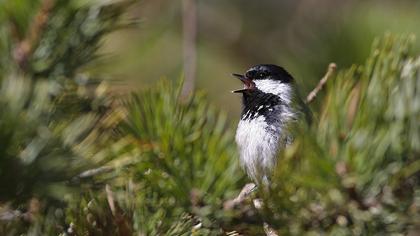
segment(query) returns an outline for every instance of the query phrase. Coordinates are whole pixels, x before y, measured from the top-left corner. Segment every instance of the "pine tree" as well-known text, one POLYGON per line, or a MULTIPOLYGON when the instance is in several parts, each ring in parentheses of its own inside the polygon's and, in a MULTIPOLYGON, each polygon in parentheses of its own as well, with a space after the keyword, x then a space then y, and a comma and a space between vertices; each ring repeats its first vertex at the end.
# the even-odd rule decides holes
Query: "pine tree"
POLYGON ((128 2, 110 3, 67 1, 32 1, 9 1, 1 5, 0 44, 1 57, 0 64, 0 149, 0 192, 1 210, 0 235, 12 235, 24 233, 35 235, 56 234, 65 230, 66 224, 64 210, 69 200, 82 193, 85 187, 93 188, 104 180, 91 180, 92 170, 108 170, 104 164, 110 159, 109 144, 113 138, 112 129, 118 124, 109 121, 118 120, 117 109, 105 90, 105 84, 89 76, 82 68, 97 57, 96 52, 104 35, 126 24, 122 22, 123 9, 126 9, 128 2))
POLYGON ((304 233, 342 235, 391 235, 401 233, 418 232, 420 219, 418 201, 420 174, 419 161, 420 139, 420 103, 420 58, 410 56, 410 47, 414 37, 398 38, 388 35, 374 43, 371 55, 363 66, 356 66, 340 72, 330 83, 318 121, 313 127, 303 128, 296 134, 298 138, 294 144, 280 159, 274 185, 266 198, 266 212, 270 223, 286 234, 300 235, 304 233))

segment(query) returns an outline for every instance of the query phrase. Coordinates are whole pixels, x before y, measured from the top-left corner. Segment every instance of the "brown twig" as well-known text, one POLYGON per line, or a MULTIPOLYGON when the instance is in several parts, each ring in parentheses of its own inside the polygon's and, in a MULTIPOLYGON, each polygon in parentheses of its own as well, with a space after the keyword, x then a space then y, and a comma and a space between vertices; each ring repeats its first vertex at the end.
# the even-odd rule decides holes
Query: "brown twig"
POLYGON ((111 211, 112 215, 114 215, 115 217, 116 213, 115 203, 114 200, 113 193, 109 185, 107 184, 106 183, 105 189, 107 197, 107 201, 111 211))
POLYGON ((267 236, 277 236, 279 235, 269 224, 265 223, 264 224, 264 230, 267 236))
POLYGON ((13 52, 13 57, 16 62, 20 68, 24 69, 26 67, 27 61, 33 51, 34 47, 38 42, 41 36, 42 32, 45 27, 47 23, 50 12, 54 5, 54 0, 43 0, 40 7, 39 11, 35 16, 34 20, 33 20, 31 25, 30 25, 28 33, 26 37, 18 43, 13 52))
POLYGON ((77 179, 88 178, 101 174, 109 172, 113 170, 113 168, 108 166, 103 166, 98 168, 87 170, 81 173, 77 176, 76 177, 77 179))
POLYGON ((359 103, 361 92, 361 85, 359 82, 353 89, 350 94, 349 96, 350 98, 350 102, 348 107, 347 118, 347 126, 350 130, 352 126, 357 113, 359 103))
POLYGON ((196 0, 182 0, 183 10, 183 37, 184 69, 185 78, 181 94, 181 100, 185 99, 191 94, 194 89, 195 85, 196 70, 197 56, 196 48, 197 28, 197 5, 196 0))
POLYGON ((247 200, 251 193, 252 193, 256 186, 254 183, 250 183, 246 184, 236 198, 229 200, 224 203, 224 208, 225 210, 229 210, 232 209, 241 204, 246 200, 247 200))
POLYGON ((328 67, 327 71, 323 78, 321 79, 317 85, 308 95, 306 99, 306 103, 308 104, 314 100, 318 93, 324 86, 328 80, 334 73, 336 69, 336 64, 334 63, 330 63, 328 67))

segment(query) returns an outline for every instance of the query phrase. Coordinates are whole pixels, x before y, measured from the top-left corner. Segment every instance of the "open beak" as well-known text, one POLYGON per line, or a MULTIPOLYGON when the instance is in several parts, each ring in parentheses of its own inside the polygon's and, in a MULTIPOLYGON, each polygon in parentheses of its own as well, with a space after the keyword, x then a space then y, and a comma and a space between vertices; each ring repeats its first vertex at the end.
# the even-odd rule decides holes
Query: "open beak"
POLYGON ((232 91, 232 93, 242 93, 246 92, 255 88, 255 84, 253 83, 251 79, 245 77, 244 75, 238 74, 233 73, 232 75, 242 81, 244 85, 244 88, 242 89, 232 91))

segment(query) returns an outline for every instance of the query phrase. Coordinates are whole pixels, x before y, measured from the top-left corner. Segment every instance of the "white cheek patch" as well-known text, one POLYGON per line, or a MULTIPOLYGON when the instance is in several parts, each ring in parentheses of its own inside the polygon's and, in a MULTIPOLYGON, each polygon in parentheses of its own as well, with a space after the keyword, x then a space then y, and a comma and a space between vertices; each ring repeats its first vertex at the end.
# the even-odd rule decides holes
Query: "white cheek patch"
POLYGON ((290 84, 286 84, 279 81, 267 79, 263 79, 265 80, 253 80, 254 84, 255 82, 256 88, 265 93, 270 93, 279 96, 284 102, 289 103, 291 102, 292 87, 290 84))

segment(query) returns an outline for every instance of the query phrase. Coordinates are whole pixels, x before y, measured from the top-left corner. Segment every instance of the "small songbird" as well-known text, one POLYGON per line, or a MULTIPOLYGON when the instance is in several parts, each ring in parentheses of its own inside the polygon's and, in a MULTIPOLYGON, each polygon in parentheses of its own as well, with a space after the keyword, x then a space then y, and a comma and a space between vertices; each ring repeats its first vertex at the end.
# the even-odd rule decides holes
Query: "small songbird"
POLYGON ((250 68, 244 75, 238 74, 232 74, 244 83, 244 88, 239 90, 231 91, 234 93, 242 93, 242 109, 241 118, 238 125, 235 139, 239 149, 240 157, 240 162, 250 178, 256 183, 268 184, 272 171, 276 164, 279 151, 283 149, 292 142, 293 138, 288 128, 292 123, 297 121, 307 114, 307 108, 299 96, 293 77, 283 68, 277 65, 263 64, 250 68))

